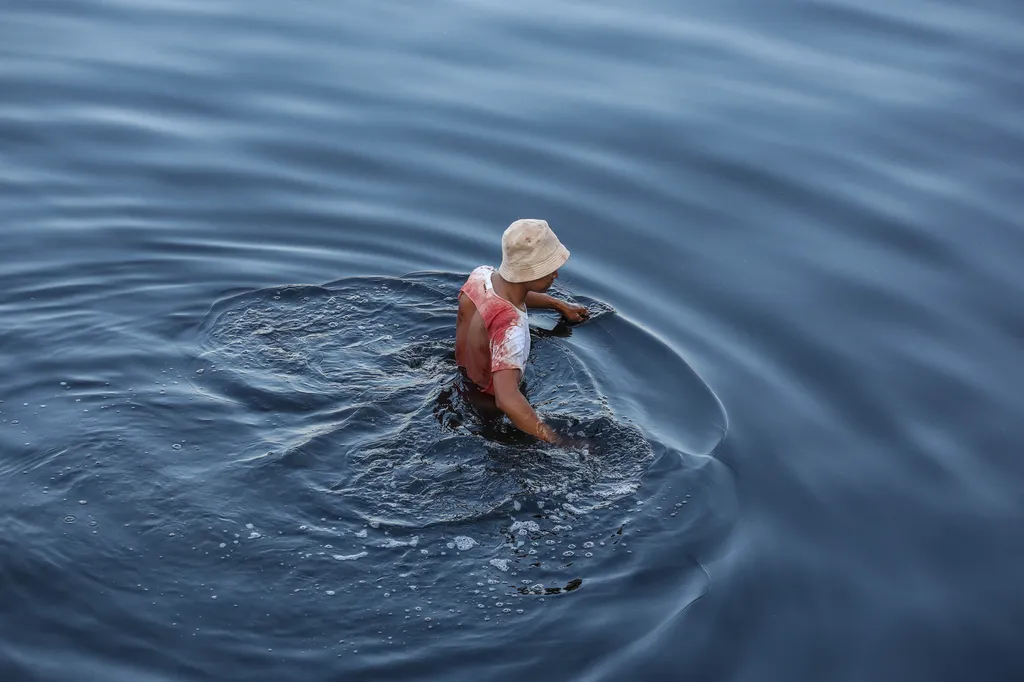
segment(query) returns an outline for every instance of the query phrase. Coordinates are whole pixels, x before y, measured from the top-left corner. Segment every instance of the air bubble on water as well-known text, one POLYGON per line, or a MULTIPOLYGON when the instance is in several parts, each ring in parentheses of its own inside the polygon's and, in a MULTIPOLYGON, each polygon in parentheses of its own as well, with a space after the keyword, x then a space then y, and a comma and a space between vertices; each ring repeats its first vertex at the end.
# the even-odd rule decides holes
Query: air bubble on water
POLYGON ((176 450, 180 450, 182 447, 182 445, 177 443, 173 444, 172 445, 172 449, 176 450))
POLYGON ((337 593, 333 590, 327 590, 326 593, 329 596, 333 596, 337 593))
POLYGON ((474 539, 467 536, 458 536, 454 538, 454 545, 461 551, 466 551, 479 544, 474 539))
POLYGON ((251 532, 248 538, 249 539, 256 539, 261 537, 261 533, 254 531, 252 532, 251 532))
POLYGON ((516 521, 510 526, 509 531, 514 534, 525 533, 535 533, 541 531, 539 526, 535 521, 530 520, 526 521, 516 521))
POLYGON ((384 543, 380 545, 381 548, 390 549, 400 547, 417 547, 419 540, 419 536, 415 536, 405 541, 397 540, 393 538, 388 538, 384 543))
POLYGON ((368 552, 365 551, 350 555, 339 555, 341 554, 332 555, 332 558, 338 561, 346 561, 355 560, 359 559, 368 555, 368 552))
POLYGON ((588 541, 583 543, 583 547, 586 548, 593 548, 594 546, 594 542, 590 541, 588 541))
POLYGON ((380 521, 376 520, 370 521, 370 524, 369 524, 372 528, 377 529, 380 527, 380 521))
POLYGON ((63 522, 67 524, 71 524, 75 523, 77 519, 74 515, 67 515, 63 517, 63 522))
POLYGON ((205 368, 201 368, 197 370, 196 369, 196 374, 203 374, 205 370, 203 369, 205 368))
POLYGON ((77 502, 81 505, 83 505, 87 504, 87 500, 86 500, 82 499, 84 500, 80 500, 77 502))
POLYGON ((591 558, 593 557, 593 553, 591 552, 587 552, 583 555, 587 558, 591 558))
POLYGON ((517 500, 513 500, 513 506, 515 511, 520 511, 522 507, 521 503, 517 500))
POLYGON ((222 542, 220 543, 219 544, 219 548, 223 548, 222 549, 226 547, 226 543, 222 542))
POLYGON ((245 528, 250 530, 254 529, 254 524, 250 523, 246 523, 245 526, 245 528))
POLYGON ((563 554, 564 557, 571 557, 575 555, 576 554, 572 551, 567 551, 563 552, 563 554))

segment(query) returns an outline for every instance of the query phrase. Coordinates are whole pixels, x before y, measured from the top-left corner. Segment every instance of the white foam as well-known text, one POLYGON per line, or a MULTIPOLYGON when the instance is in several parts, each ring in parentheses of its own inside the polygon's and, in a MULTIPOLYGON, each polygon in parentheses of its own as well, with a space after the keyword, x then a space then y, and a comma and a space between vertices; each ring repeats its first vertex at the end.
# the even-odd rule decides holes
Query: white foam
POLYGON ((461 551, 466 551, 479 544, 474 539, 467 536, 456 536, 454 539, 455 546, 461 551))
POLYGON ((403 541, 392 538, 386 539, 384 543, 379 546, 386 549, 401 547, 417 547, 419 540, 419 536, 413 536, 411 539, 403 541))
POLYGON ((527 521, 517 521, 513 523, 509 530, 514 534, 523 533, 540 532, 540 527, 535 521, 529 520, 527 521))
POLYGON ((496 568, 504 572, 508 571, 508 559, 491 559, 489 563, 496 568))
POLYGON ((333 559, 340 561, 347 561, 359 559, 363 557, 367 556, 368 552, 365 551, 350 555, 333 555, 333 559))

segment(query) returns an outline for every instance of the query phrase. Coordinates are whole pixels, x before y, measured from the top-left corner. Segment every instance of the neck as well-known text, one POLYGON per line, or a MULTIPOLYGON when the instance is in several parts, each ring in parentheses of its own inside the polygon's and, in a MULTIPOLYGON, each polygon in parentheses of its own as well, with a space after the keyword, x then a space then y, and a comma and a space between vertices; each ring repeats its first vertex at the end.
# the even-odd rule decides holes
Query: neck
POLYGON ((499 273, 495 272, 492 281, 494 287, 499 296, 510 302, 514 306, 521 308, 524 306, 526 297, 529 292, 524 283, 511 283, 504 280, 499 273))

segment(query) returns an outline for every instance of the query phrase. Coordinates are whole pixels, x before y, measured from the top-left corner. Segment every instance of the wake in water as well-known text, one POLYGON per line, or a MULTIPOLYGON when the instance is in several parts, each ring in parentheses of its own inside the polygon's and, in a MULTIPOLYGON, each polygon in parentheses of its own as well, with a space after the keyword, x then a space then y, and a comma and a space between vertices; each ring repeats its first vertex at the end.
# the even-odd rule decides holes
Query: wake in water
MULTIPOLYGON (((615 402, 615 380, 635 382, 626 365, 617 379, 600 354, 628 352, 608 345, 619 337, 644 333, 618 320, 608 305, 585 299, 592 321, 576 329, 536 330, 524 390, 548 422, 575 442, 571 447, 552 446, 520 433, 506 420, 477 407, 454 362, 456 296, 463 277, 431 273, 395 278, 355 278, 320 286, 293 286, 249 292, 219 302, 204 321, 191 371, 195 387, 209 398, 236 405, 234 421, 250 434, 226 470, 227 494, 266 520, 242 531, 261 542, 272 539, 281 567, 318 585, 326 580, 321 561, 346 568, 349 586, 369 582, 391 593, 384 585, 446 584, 463 596, 449 601, 449 612, 461 619, 472 608, 513 612, 502 600, 571 591, 585 583, 586 572, 615 548, 622 528, 620 506, 643 505, 636 497, 656 457, 656 448, 615 402)), ((694 417, 715 440, 724 419, 713 396, 697 379, 692 401, 694 417)), ((647 336, 628 351, 656 357, 662 347, 647 336)), ((673 355, 681 382, 693 382, 686 364, 673 355)), ((661 361, 661 384, 676 370, 661 361)))
MULTIPOLYGON (((554 335, 537 341, 526 376, 527 391, 554 396, 538 401, 553 424, 579 442, 574 448, 554 447, 518 433, 507 421, 479 413, 465 397, 467 392, 453 360, 455 280, 437 275, 414 278, 349 280, 326 287, 293 287, 255 292, 222 302, 204 326, 204 363, 209 363, 210 385, 257 411, 272 412, 274 425, 264 434, 281 462, 302 463, 312 484, 341 498, 339 507, 362 520, 420 528, 439 523, 468 522, 491 515, 519 499, 547 499, 549 504, 580 510, 603 506, 635 491, 654 453, 637 428, 618 423, 584 367, 554 335)), ((609 311, 598 305, 595 320, 609 311)))

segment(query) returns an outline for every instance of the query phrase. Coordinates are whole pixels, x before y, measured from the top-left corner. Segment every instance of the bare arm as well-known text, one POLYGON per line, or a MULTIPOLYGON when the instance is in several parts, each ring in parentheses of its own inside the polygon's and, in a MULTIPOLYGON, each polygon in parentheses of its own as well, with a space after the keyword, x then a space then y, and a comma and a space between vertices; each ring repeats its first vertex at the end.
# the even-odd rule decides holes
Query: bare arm
POLYGON ((525 301, 528 308, 549 309, 560 310, 566 303, 549 295, 532 291, 527 293, 525 301))
POLYGON ((539 418, 533 408, 522 394, 519 388, 520 371, 516 369, 509 369, 496 372, 492 375, 493 386, 497 408, 506 414, 516 427, 525 432, 547 442, 556 443, 560 440, 559 436, 539 418))
POLYGON ((557 311, 572 322, 578 322, 589 318, 589 313, 584 306, 574 306, 553 297, 549 295, 537 292, 528 292, 525 299, 525 302, 528 308, 547 309, 552 309, 557 311))

